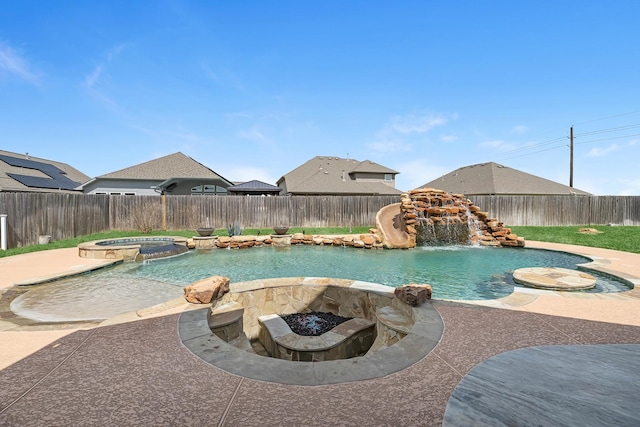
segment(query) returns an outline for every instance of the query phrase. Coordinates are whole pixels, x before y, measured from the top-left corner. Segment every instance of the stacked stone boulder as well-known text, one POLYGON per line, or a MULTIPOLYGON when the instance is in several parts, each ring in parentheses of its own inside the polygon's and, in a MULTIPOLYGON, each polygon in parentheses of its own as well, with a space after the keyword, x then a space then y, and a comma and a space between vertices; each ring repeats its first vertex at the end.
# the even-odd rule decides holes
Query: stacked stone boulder
POLYGON ((480 245, 491 246, 525 247, 525 242, 524 238, 517 236, 498 219, 490 217, 488 213, 483 211, 471 201, 461 194, 451 194, 441 190, 430 188, 420 188, 401 194, 401 212, 406 228, 407 233, 415 237, 418 232, 416 227, 452 224, 473 223, 477 233, 469 237, 480 245))
POLYGON ((325 236, 317 235, 307 235, 300 233, 296 233, 292 235, 291 244, 296 245, 300 244, 315 245, 342 246, 370 249, 379 249, 383 248, 381 239, 377 235, 371 234, 349 235, 329 235, 325 236))
MULTIPOLYGON (((297 245, 336 246, 346 246, 367 249, 383 249, 382 241, 379 236, 373 234, 323 235, 314 235, 299 233, 291 234, 290 245, 297 245)), ((232 237, 222 236, 217 238, 212 238, 212 243, 199 247, 205 249, 217 248, 224 249, 240 249, 272 245, 273 241, 273 236, 234 236, 232 237)), ((192 240, 189 247, 198 248, 192 240)))

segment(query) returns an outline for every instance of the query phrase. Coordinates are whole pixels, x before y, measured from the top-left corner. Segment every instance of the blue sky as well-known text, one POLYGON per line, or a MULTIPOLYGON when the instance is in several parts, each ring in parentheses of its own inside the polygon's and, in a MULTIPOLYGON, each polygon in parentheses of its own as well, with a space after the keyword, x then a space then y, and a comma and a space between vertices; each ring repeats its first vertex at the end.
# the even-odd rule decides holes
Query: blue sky
POLYGON ((233 182, 257 179, 270 183, 316 155, 369 159, 399 171, 396 187, 407 191, 463 166, 492 161, 569 185, 569 127, 574 126, 574 187, 600 195, 640 195, 640 24, 640 2, 636 0, 588 1, 190 1, 0 1, 0 149, 66 162, 92 178, 181 150, 233 182))

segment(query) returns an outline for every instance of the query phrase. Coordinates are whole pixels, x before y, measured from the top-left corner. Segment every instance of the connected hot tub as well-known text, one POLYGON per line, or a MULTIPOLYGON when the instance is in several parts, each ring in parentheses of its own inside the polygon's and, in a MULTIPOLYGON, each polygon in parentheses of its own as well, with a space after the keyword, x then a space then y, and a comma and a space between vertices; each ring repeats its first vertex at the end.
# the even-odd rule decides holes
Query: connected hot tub
POLYGON ((83 243, 78 246, 79 250, 79 256, 84 258, 101 259, 121 259, 124 261, 140 261, 177 255, 188 251, 187 243, 187 239, 183 237, 171 236, 159 237, 132 237, 113 239, 106 239, 83 243))

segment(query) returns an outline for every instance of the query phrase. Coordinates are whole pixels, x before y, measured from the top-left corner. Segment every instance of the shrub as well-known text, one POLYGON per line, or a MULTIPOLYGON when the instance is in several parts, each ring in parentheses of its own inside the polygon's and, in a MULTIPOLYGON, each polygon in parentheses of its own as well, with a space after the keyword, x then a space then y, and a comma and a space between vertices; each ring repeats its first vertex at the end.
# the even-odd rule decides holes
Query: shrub
POLYGON ((242 234, 242 229, 240 225, 236 222, 233 222, 235 223, 228 225, 227 230, 229 237, 233 237, 234 235, 238 235, 238 236, 242 234))

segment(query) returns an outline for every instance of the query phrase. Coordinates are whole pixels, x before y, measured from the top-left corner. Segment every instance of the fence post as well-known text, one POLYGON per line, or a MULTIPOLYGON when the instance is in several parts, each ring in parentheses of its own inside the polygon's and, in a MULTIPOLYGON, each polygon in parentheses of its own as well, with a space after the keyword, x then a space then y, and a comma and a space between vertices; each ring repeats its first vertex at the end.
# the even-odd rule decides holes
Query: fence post
POLYGON ((7 214, 0 214, 0 250, 7 250, 7 227, 6 222, 7 214))

